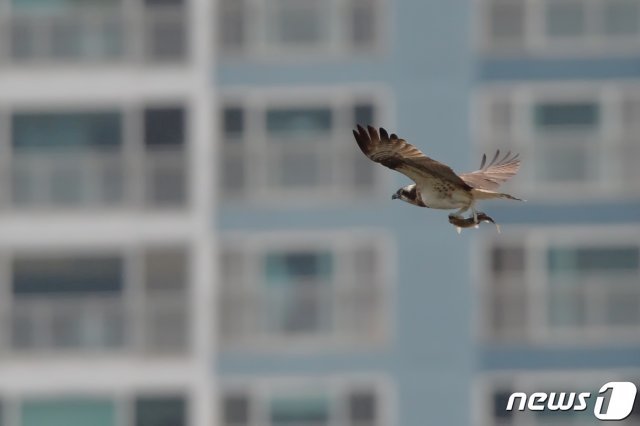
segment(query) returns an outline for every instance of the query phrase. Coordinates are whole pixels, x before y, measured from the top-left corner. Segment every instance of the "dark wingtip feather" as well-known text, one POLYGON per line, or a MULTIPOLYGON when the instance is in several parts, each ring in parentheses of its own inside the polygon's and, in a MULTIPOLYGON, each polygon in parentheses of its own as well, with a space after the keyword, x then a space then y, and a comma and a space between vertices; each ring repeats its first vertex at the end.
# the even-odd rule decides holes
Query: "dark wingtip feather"
POLYGON ((398 138, 397 134, 393 133, 390 136, 391 139, 393 140, 397 140, 398 138))
POLYGON ((379 130, 381 138, 381 139, 385 140, 389 139, 389 136, 387 130, 382 127, 380 127, 379 130))
POLYGON ((500 150, 498 149, 496 152, 496 153, 492 160, 488 165, 489 166, 493 165, 496 161, 498 158, 500 154, 500 150))
POLYGON ((483 169, 486 163, 487 158, 486 154, 483 154, 481 162, 480 169, 483 169))

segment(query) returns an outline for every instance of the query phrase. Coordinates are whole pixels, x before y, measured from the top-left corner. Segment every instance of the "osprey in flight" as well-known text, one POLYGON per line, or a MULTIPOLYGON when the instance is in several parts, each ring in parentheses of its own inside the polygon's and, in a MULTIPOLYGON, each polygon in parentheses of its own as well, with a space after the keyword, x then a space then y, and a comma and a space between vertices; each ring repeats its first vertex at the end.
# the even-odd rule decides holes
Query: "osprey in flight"
POLYGON ((517 155, 511 156, 511 152, 499 159, 500 151, 497 151, 492 161, 487 164, 487 159, 485 154, 479 170, 458 175, 448 166, 426 156, 414 146, 394 134, 389 135, 383 127, 377 130, 371 126, 366 129, 359 125, 353 132, 358 145, 364 154, 373 161, 400 172, 416 182, 399 189, 391 199, 400 199, 416 206, 448 210, 458 209, 449 216, 449 221, 460 228, 478 225, 479 221, 494 222, 489 216, 475 209, 476 202, 480 200, 493 199, 502 199, 521 200, 508 194, 496 191, 500 185, 515 175, 519 171, 520 161, 517 155), (473 216, 465 220, 461 215, 468 210, 472 210, 473 216))

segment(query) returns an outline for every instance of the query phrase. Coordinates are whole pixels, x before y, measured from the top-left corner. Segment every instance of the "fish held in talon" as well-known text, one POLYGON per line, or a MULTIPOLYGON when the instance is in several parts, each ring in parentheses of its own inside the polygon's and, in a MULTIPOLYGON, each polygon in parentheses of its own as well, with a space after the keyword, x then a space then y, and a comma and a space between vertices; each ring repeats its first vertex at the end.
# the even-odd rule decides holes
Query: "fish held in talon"
POLYGON ((496 227, 500 234, 500 228, 498 224, 494 220, 494 219, 483 212, 477 212, 477 222, 475 221, 473 216, 466 218, 461 217, 453 215, 449 215, 449 222, 454 225, 460 234, 462 228, 472 228, 470 227, 478 228, 480 223, 485 222, 493 223, 496 227))

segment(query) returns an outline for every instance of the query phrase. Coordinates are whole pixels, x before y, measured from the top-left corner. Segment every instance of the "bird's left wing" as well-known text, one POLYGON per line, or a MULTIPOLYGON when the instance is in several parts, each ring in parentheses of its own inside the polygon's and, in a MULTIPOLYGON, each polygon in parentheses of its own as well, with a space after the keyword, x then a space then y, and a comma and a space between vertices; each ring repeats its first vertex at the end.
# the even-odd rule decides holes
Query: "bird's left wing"
POLYGON ((417 148, 394 134, 389 135, 385 128, 380 128, 379 132, 371 126, 366 129, 359 125, 353 133, 358 145, 364 154, 373 161, 404 174, 419 184, 435 179, 449 181, 466 189, 470 189, 469 185, 462 180, 450 167, 426 156, 417 148))
POLYGON ((492 160, 487 164, 487 158, 485 153, 483 156, 481 165, 479 170, 472 172, 459 175, 467 184, 475 188, 489 190, 496 190, 500 185, 508 180, 518 172, 520 167, 520 162, 518 154, 512 156, 510 151, 504 156, 499 159, 500 155, 500 151, 498 150, 492 160))

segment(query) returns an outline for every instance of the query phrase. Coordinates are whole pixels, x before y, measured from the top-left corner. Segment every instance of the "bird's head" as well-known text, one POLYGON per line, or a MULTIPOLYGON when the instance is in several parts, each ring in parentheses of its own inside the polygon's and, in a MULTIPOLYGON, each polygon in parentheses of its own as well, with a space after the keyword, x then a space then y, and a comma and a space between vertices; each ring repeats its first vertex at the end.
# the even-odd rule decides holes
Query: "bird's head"
POLYGON ((412 184, 401 188, 396 191, 392 196, 392 200, 398 199, 407 202, 411 204, 418 205, 417 200, 416 184, 412 184))

